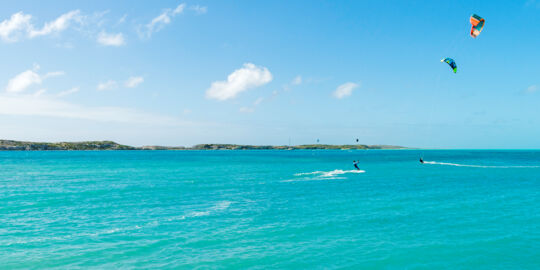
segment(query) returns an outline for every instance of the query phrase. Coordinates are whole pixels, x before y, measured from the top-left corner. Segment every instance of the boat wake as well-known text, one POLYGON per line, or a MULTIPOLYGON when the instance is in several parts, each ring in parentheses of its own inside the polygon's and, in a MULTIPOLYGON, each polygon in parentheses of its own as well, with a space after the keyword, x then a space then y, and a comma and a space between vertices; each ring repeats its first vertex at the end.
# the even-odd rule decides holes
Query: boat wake
POLYGON ((540 166, 529 165, 519 166, 513 166, 501 165, 497 166, 489 165, 480 165, 464 164, 450 163, 442 162, 428 161, 424 161, 424 164, 437 165, 450 166, 463 167, 482 168, 540 168, 540 166))

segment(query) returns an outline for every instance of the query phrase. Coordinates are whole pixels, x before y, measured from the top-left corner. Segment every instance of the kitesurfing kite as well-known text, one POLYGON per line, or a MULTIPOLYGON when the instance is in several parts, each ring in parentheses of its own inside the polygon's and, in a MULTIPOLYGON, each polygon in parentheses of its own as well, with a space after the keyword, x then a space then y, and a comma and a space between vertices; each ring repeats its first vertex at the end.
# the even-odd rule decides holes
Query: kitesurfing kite
POLYGON ((470 22, 472 25, 471 29, 471 33, 470 33, 473 38, 476 38, 481 32, 484 26, 485 22, 485 20, 481 17, 475 14, 472 14, 470 18, 470 22))
POLYGON ((455 74, 457 71, 457 65, 453 59, 449 58, 445 58, 440 61, 443 62, 444 62, 448 64, 452 69, 455 74))

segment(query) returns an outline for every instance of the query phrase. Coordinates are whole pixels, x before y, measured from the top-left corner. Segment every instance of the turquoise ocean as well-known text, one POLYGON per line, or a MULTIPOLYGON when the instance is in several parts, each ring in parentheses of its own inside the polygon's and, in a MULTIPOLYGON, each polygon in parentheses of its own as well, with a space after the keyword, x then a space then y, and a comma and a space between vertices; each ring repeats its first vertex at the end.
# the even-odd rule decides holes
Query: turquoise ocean
POLYGON ((337 151, 320 150, 316 151, 88 151, 0 152, 0 269, 54 268, 63 269, 86 268, 103 269, 133 268, 142 269, 390 269, 540 269, 540 151, 436 150, 387 150, 337 151), (353 171, 352 160, 359 160, 362 171, 353 171), (423 155, 426 165, 417 161, 423 155))

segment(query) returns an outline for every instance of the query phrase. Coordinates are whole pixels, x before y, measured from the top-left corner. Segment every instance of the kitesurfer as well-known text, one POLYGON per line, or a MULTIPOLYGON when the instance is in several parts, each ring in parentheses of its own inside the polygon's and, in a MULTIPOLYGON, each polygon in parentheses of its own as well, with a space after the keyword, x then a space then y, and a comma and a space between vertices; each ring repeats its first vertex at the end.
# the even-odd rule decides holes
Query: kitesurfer
POLYGON ((424 163, 423 159, 421 158, 419 159, 420 163, 424 163))
POLYGON ((353 163, 354 167, 358 170, 360 170, 360 168, 358 166, 358 161, 353 161, 353 163))

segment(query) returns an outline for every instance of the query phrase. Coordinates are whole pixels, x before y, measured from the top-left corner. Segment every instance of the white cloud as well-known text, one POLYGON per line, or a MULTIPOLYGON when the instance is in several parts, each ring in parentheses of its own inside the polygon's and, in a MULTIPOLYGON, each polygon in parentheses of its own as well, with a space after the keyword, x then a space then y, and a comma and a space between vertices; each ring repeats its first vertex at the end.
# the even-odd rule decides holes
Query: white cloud
POLYGON ((6 90, 8 92, 21 92, 28 88, 30 86, 34 84, 39 84, 43 83, 41 78, 37 73, 32 70, 27 70, 17 75, 13 78, 9 80, 6 90))
MULTIPOLYGON (((5 42, 15 42, 24 37, 32 39, 32 38, 59 33, 67 29, 71 26, 74 25, 82 27, 89 23, 100 24, 95 22, 95 18, 102 16, 102 14, 98 14, 94 16, 83 16, 79 10, 72 10, 49 22, 47 22, 41 27, 36 27, 32 22, 33 16, 29 14, 25 14, 22 12, 14 13, 10 18, 5 20, 0 23, 0 38, 5 42)), ((83 30, 78 28, 76 29, 82 32, 87 32, 92 30, 83 30)))
POLYGON ((128 14, 124 14, 117 22, 116 25, 122 24, 126 21, 127 15, 128 14))
POLYGON ((175 9, 174 8, 173 15, 175 15, 181 13, 182 13, 185 8, 186 4, 184 3, 179 4, 175 9))
POLYGON ((528 87, 525 92, 530 93, 534 93, 538 91, 538 86, 536 85, 532 85, 528 87))
POLYGON ((190 7, 191 10, 195 11, 195 13, 199 15, 201 14, 205 14, 207 11, 207 7, 205 6, 195 5, 190 7))
POLYGON ((108 80, 108 81, 101 83, 98 84, 97 89, 97 90, 101 91, 105 90, 109 90, 114 89, 118 87, 118 83, 116 81, 112 80, 108 80))
POLYGON ((97 42, 103 45, 108 46, 120 46, 125 45, 125 41, 124 37, 122 33, 113 34, 102 31, 100 33, 97 38, 97 42))
POLYGON ((253 106, 256 106, 260 104, 265 99, 261 97, 259 98, 256 100, 255 100, 253 104, 255 105, 253 106))
POLYGON ((57 94, 58 97, 62 97, 65 96, 70 95, 79 91, 81 89, 78 87, 73 87, 73 88, 63 91, 57 94))
POLYGON ((116 107, 88 107, 70 103, 55 99, 40 96, 26 95, 11 96, 5 95, 0 95, 0 115, 30 116, 39 116, 78 119, 106 122, 115 122, 143 124, 162 125, 172 125, 170 126, 185 124, 174 118, 160 115, 141 112, 132 109, 116 107))
POLYGON ((250 113, 254 112, 254 108, 250 107, 241 107, 239 110, 240 112, 245 113, 250 113))
POLYGON ((52 77, 60 76, 65 75, 65 72, 61 71, 57 71, 53 72, 49 72, 42 76, 42 79, 44 79, 52 77))
POLYGON ((153 19, 150 23, 146 25, 147 29, 147 35, 150 36, 154 32, 161 30, 165 25, 170 23, 171 21, 169 14, 170 11, 166 11, 161 14, 153 19))
POLYGON ((144 78, 142 77, 130 77, 124 84, 125 87, 129 88, 133 88, 137 86, 143 82, 144 82, 144 78))
POLYGON ((143 27, 145 27, 145 31, 141 33, 140 31, 139 34, 143 37, 150 38, 152 34, 152 33, 160 31, 161 29, 172 21, 172 17, 176 16, 178 14, 182 13, 185 8, 185 4, 183 3, 177 6, 174 10, 169 8, 165 9, 162 13, 153 19, 147 24, 143 27))
POLYGON ((341 99, 351 95, 354 89, 360 86, 356 83, 348 82, 338 86, 338 87, 333 93, 334 97, 338 99, 341 99))
POLYGON ((60 42, 62 43, 57 43, 55 46, 59 48, 72 49, 76 46, 72 45, 74 44, 70 42, 60 42))
POLYGON ((292 89, 292 86, 296 86, 302 84, 303 82, 303 78, 299 75, 298 74, 295 78, 288 83, 283 85, 282 88, 284 91, 288 91, 292 89))
POLYGON ((252 88, 258 87, 268 83, 273 79, 272 75, 266 67, 260 67, 250 63, 245 63, 242 68, 236 70, 229 75, 226 81, 217 81, 212 83, 210 88, 206 92, 206 97, 211 99, 224 100, 233 98, 240 93, 252 88))
MULTIPOLYGON (((99 83, 97 87, 97 90, 110 90, 115 89, 119 87, 119 83, 115 80, 107 80, 109 81, 99 83)), ((127 88, 132 88, 136 87, 143 82, 144 82, 144 78, 142 77, 137 77, 133 76, 133 77, 128 78, 122 85, 127 88)))
POLYGON ((58 76, 65 74, 61 71, 53 72, 49 72, 42 76, 35 72, 39 69, 39 65, 35 65, 33 70, 28 70, 21 73, 17 75, 8 81, 8 85, 6 87, 6 92, 16 93, 21 92, 25 90, 29 87, 33 85, 40 85, 44 79, 51 77, 58 76))
POLYGON ((302 78, 299 74, 297 77, 295 77, 291 83, 293 85, 300 85, 302 82, 302 78))
POLYGON ((46 23, 41 29, 35 30, 31 25, 29 32, 29 37, 32 38, 38 36, 48 35, 51 34, 63 31, 69 27, 71 21, 76 20, 80 21, 81 17, 80 16, 80 10, 74 10, 60 16, 53 21, 46 23))
POLYGON ((31 15, 25 14, 23 12, 14 13, 10 18, 5 20, 0 23, 0 37, 3 41, 8 42, 13 42, 17 41, 21 34, 21 32, 24 32, 31 27, 30 21, 32 17, 31 15))
POLYGON ((46 89, 41 89, 37 91, 33 94, 33 97, 38 97, 42 95, 46 92, 46 89))
POLYGON ((240 112, 245 113, 250 113, 254 112, 256 107, 261 104, 264 100, 264 98, 262 97, 260 97, 254 101, 252 106, 250 107, 241 107, 239 110, 240 112))
POLYGON ((262 97, 260 97, 253 102, 253 106, 249 107, 242 107, 240 108, 240 112, 245 113, 250 113, 254 112, 256 107, 264 101, 264 98, 262 97))

